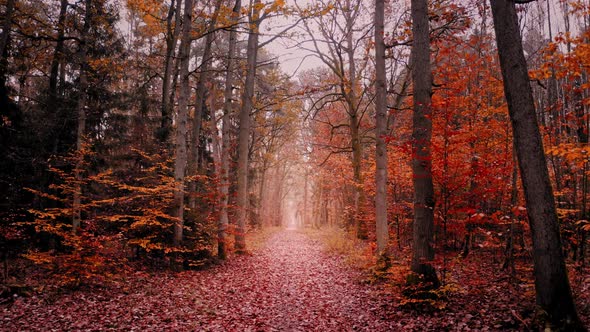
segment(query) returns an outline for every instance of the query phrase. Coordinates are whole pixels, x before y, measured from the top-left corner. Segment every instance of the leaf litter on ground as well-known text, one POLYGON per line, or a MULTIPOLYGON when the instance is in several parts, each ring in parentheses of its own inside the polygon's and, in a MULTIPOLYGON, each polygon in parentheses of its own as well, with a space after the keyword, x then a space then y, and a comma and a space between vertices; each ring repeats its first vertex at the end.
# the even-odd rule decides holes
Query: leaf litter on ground
MULTIPOLYGON (((529 330, 531 317, 521 314, 534 307, 534 298, 525 298, 523 289, 507 289, 504 284, 494 285, 493 269, 486 264, 472 263, 454 274, 454 282, 461 286, 449 299, 445 309, 428 313, 401 309, 398 305, 401 297, 394 287, 383 283, 372 285, 362 282, 365 278, 363 271, 346 264, 343 257, 322 250, 322 242, 303 233, 284 229, 269 236, 264 246, 260 246, 250 255, 235 256, 228 261, 203 271, 168 272, 148 273, 139 271, 128 277, 125 284, 115 284, 97 289, 66 292, 50 299, 41 294, 16 299, 10 304, 0 306, 0 331, 7 331, 225 331, 472 331, 529 330), (474 271, 479 271, 479 282, 462 282, 474 277, 474 271)), ((580 311, 584 318, 589 314, 586 309, 580 311)))

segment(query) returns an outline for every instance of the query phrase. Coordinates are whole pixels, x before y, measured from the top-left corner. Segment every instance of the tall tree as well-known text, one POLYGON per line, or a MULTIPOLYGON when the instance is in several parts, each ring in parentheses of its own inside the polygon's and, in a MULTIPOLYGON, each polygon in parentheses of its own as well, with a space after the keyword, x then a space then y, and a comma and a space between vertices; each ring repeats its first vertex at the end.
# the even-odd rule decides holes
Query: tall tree
POLYGON ((232 29, 230 29, 226 69, 222 126, 221 170, 220 174, 221 182, 220 214, 218 224, 218 258, 225 259, 227 255, 227 229, 229 222, 228 213, 229 191, 229 174, 230 134, 233 92, 233 85, 234 75, 237 34, 235 27, 239 21, 241 6, 241 0, 236 0, 232 13, 231 19, 232 29))
POLYGON ((533 242, 533 251, 536 297, 537 302, 547 315, 550 329, 573 331, 585 331, 578 317, 572 295, 562 250, 556 209, 545 157, 542 140, 537 121, 526 61, 524 54, 517 15, 514 1, 504 0, 491 0, 493 18, 506 98, 513 130, 514 143, 519 165, 533 242))
POLYGON ((162 82, 161 111, 161 122, 158 137, 162 142, 166 142, 168 139, 172 125, 172 109, 170 99, 170 91, 172 87, 171 81, 174 70, 174 56, 176 52, 178 38, 181 30, 180 25, 181 20, 180 9, 182 4, 182 0, 172 0, 168 12, 166 19, 166 53, 164 67, 164 72, 162 82))
POLYGON ((12 19, 16 0, 7 0, 6 4, 6 8, 3 16, 2 33, 0 36, 0 89, 0 93, 4 93, 5 86, 6 82, 7 62, 8 56, 7 52, 12 24, 12 19))
POLYGON ((238 167, 237 172, 238 176, 237 201, 237 227, 235 237, 237 251, 245 251, 246 247, 245 238, 246 227, 249 203, 248 190, 248 164, 249 146, 251 126, 251 112, 253 105, 254 87, 255 83, 257 59, 259 44, 259 31, 261 4, 261 0, 255 0, 250 7, 247 52, 247 58, 246 75, 244 89, 242 96, 242 103, 240 111, 239 120, 238 153, 238 167))
POLYGON ((431 143, 432 133, 432 108, 431 101, 433 80, 431 71, 429 21, 427 0, 411 0, 411 7, 413 42, 412 46, 413 80, 413 105, 412 160, 414 195, 414 213, 413 236, 414 241, 413 256, 411 267, 412 271, 422 276, 426 282, 431 282, 434 288, 440 285, 435 269, 430 262, 434 259, 433 237, 434 233, 434 210, 435 204, 432 174, 431 143))
POLYGON ((86 111, 88 80, 88 62, 87 58, 88 48, 88 38, 92 17, 93 4, 92 0, 85 0, 85 13, 83 29, 82 29, 78 54, 79 68, 79 80, 78 85, 79 89, 77 109, 77 132, 76 137, 77 163, 75 169, 75 175, 76 183, 74 191, 73 206, 73 213, 72 232, 76 234, 81 222, 81 203, 82 189, 81 185, 82 177, 83 155, 85 130, 86 126, 86 111))
POLYGON ((362 141, 361 125, 362 113, 360 109, 360 98, 358 93, 360 82, 358 79, 357 66, 355 58, 355 47, 358 43, 354 38, 355 29, 354 24, 360 14, 360 5, 355 3, 351 0, 346 0, 341 10, 344 14, 345 22, 346 45, 344 49, 348 59, 348 80, 344 80, 343 88, 346 101, 348 105, 349 117, 349 122, 351 137, 351 143, 353 162, 353 170, 355 185, 355 195, 354 199, 355 209, 355 215, 357 226, 357 237, 361 239, 367 238, 367 226, 361 212, 361 207, 365 204, 366 198, 363 188, 362 163, 363 148, 362 141))
POLYGON ((375 176, 376 186, 375 207, 376 221, 376 234, 378 255, 385 255, 389 236, 388 230, 387 209, 387 169, 388 159, 387 154, 386 135, 388 134, 387 121, 388 123, 385 55, 384 30, 385 0, 375 0, 375 45, 376 99, 375 98, 376 107, 376 172, 375 176))
MULTIPOLYGON (((223 0, 217 0, 215 6, 209 26, 206 32, 205 43, 200 68, 200 72, 196 89, 195 110, 192 122, 192 137, 190 147, 190 157, 188 165, 189 176, 196 176, 198 172, 198 154, 200 139, 200 133, 202 125, 203 110, 207 86, 206 85, 209 79, 209 68, 212 61, 212 45, 214 41, 215 33, 215 29, 222 1, 223 0)), ((196 197, 195 193, 197 185, 195 180, 189 182, 189 207, 193 210, 196 206, 196 197)))
POLYGON ((182 23, 182 33, 180 49, 180 89, 176 122, 176 134, 175 151, 174 174, 175 182, 173 211, 173 215, 176 219, 174 225, 174 244, 179 245, 183 238, 184 216, 184 196, 185 174, 187 163, 188 102, 190 97, 190 74, 189 70, 190 58, 191 34, 193 7, 193 0, 185 0, 185 5, 182 23))
POLYGON ((58 78, 59 72, 59 68, 60 64, 63 65, 62 61, 63 57, 64 47, 65 23, 66 16, 67 10, 69 5, 68 0, 60 0, 60 11, 58 19, 57 34, 57 39, 53 57, 50 70, 49 89, 50 100, 49 107, 55 107, 54 103, 57 93, 58 78))

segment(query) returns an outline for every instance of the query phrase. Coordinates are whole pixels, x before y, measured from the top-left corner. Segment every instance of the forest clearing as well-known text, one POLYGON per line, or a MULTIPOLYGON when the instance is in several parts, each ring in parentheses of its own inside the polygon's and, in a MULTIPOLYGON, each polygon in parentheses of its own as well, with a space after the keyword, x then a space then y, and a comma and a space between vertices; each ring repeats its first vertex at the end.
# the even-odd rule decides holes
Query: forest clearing
POLYGON ((0 286, 0 331, 170 330, 186 331, 587 331, 590 323, 589 211, 590 49, 590 0, 0 0, 0 250, 2 262, 0 286))

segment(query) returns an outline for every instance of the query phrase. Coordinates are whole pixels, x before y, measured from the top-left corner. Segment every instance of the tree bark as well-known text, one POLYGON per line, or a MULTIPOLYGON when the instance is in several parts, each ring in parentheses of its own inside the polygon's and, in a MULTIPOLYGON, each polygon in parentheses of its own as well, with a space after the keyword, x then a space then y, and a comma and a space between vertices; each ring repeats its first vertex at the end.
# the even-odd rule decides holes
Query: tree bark
POLYGON ((387 211, 387 169, 388 161, 386 139, 388 132, 387 124, 388 120, 386 80, 385 52, 384 33, 384 15, 385 7, 384 0, 375 0, 375 34, 376 92, 376 180, 376 194, 375 198, 376 228, 376 235, 378 255, 387 255, 387 248, 389 237, 387 211))
POLYGON ((55 107, 54 103, 57 94, 57 90, 59 71, 59 66, 62 62, 64 45, 65 23, 67 8, 69 4, 67 0, 61 0, 60 5, 60 10, 57 29, 58 29, 56 46, 53 57, 51 65, 50 73, 49 90, 50 99, 49 107, 55 107))
POLYGON ((348 104, 349 122, 351 134, 352 161, 353 167, 353 179, 355 183, 354 192, 354 204, 356 227, 356 234, 358 239, 367 239, 368 235, 367 225, 362 215, 362 208, 365 203, 365 197, 363 188, 362 165, 362 149, 360 129, 360 124, 359 103, 357 95, 357 79, 355 55, 355 47, 353 37, 355 18, 353 14, 355 11, 354 6, 350 0, 346 0, 344 14, 346 25, 346 46, 345 50, 348 58, 348 80, 345 79, 343 92, 348 104))
POLYGON ((168 141, 172 125, 172 110, 170 96, 170 91, 173 86, 171 83, 171 78, 174 71, 174 56, 176 52, 176 48, 178 37, 180 33, 181 18, 180 11, 182 0, 177 0, 175 5, 175 0, 172 0, 166 20, 166 26, 167 30, 166 35, 166 48, 165 69, 163 77, 162 86, 161 113, 161 119, 160 130, 158 137, 162 143, 168 141), (175 16, 175 25, 173 29, 172 25, 172 20, 175 16))
POLYGON ((180 59, 180 91, 179 95, 176 130, 174 173, 175 180, 173 214, 176 219, 173 228, 174 233, 173 240, 174 245, 179 246, 183 238, 184 214, 184 194, 185 174, 187 162, 187 133, 188 111, 188 103, 190 95, 190 75, 189 71, 191 38, 190 34, 192 25, 193 0, 186 0, 185 5, 182 23, 182 36, 179 55, 180 59))
POLYGON ((413 137, 412 160, 414 195, 414 213, 413 236, 414 241, 413 256, 411 267, 412 271, 422 276, 424 280, 436 288, 440 285, 435 269, 430 262, 434 259, 433 237, 434 233, 434 209, 435 205, 432 174, 431 146, 432 128, 432 110, 431 106, 432 84, 432 76, 430 58, 430 49, 428 7, 426 0, 411 0, 411 7, 413 41, 412 51, 413 63, 413 101, 414 107, 412 137, 413 137))
POLYGON ((15 0, 7 0, 6 6, 6 10, 4 14, 4 21, 2 27, 2 33, 0 36, 0 90, 4 90, 6 83, 6 77, 8 62, 8 54, 7 50, 8 46, 10 33, 12 25, 12 18, 15 4, 15 0))
POLYGON ((549 178, 542 140, 537 121, 526 61, 524 55, 517 16, 514 2, 506 0, 491 0, 491 4, 499 56, 504 84, 504 90, 512 124, 514 141, 519 165, 533 242, 534 271, 537 303, 547 315, 548 321, 555 329, 573 331, 585 331, 578 317, 572 295, 562 251, 559 229, 554 197, 549 178))
MULTIPOLYGON (((233 26, 229 34, 229 40, 227 60, 227 68, 225 80, 224 103, 222 125, 222 141, 221 164, 221 198, 220 215, 218 223, 218 257, 224 260, 227 256, 227 229, 229 222, 228 212, 229 192, 230 181, 229 174, 230 134, 233 93, 233 75, 235 64, 235 55, 237 36, 237 32, 233 26)), ((238 23, 241 9, 241 0, 236 0, 232 13, 231 21, 234 25, 238 23)))
MULTIPOLYGON (((202 125, 203 109, 205 100, 205 96, 207 88, 205 84, 209 79, 209 66, 211 62, 212 52, 212 46, 215 34, 215 28, 222 0, 217 0, 208 30, 207 31, 201 65, 199 78, 196 89, 195 108, 194 116, 192 120, 192 137, 190 146, 189 171, 189 176, 196 176, 198 173, 198 159, 200 138, 200 134, 202 125)), ((189 183, 189 208, 196 209, 196 195, 195 195, 197 182, 194 180, 189 183)))
POLYGON ((251 122, 250 115, 253 105, 253 99, 256 71, 259 32, 260 0, 255 0, 251 7, 251 13, 249 19, 249 33, 247 49, 247 64, 244 91, 242 95, 242 104, 240 112, 240 116, 238 144, 238 164, 237 213, 238 217, 235 238, 236 251, 241 252, 246 251, 245 235, 247 220, 249 203, 248 190, 248 165, 249 143, 251 128, 251 122))
POLYGON ((81 34, 78 57, 79 63, 79 93, 77 107, 77 130, 76 139, 77 163, 74 171, 75 185, 72 210, 73 214, 72 227, 72 233, 76 233, 81 224, 81 218, 82 176, 84 140, 86 121, 86 113, 85 109, 87 100, 87 91, 88 86, 87 73, 87 69, 88 35, 92 18, 92 0, 85 0, 85 12, 84 23, 81 34))
POLYGON ((303 228, 307 226, 308 218, 307 219, 308 213, 308 202, 309 180, 309 172, 307 164, 304 164, 304 186, 303 207, 303 214, 301 223, 300 227, 303 228))

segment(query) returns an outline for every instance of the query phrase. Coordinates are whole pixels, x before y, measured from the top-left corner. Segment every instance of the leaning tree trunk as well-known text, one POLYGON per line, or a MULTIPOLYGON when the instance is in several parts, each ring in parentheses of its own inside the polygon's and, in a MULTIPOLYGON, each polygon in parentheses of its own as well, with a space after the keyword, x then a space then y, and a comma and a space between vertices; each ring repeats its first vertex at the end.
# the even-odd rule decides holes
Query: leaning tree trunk
POLYGON ((438 287, 440 283, 435 270, 430 262, 434 259, 433 237, 434 231, 434 209, 435 205, 432 174, 431 146, 432 128, 432 110, 431 106, 432 84, 432 76, 430 58, 429 21, 427 0, 411 0, 411 7, 413 39, 412 53, 413 61, 413 102, 414 106, 413 123, 413 138, 412 159, 413 183, 415 192, 414 203, 414 215, 413 236, 414 240, 413 257, 411 267, 412 271, 422 276, 426 282, 432 283, 432 287, 438 287))
POLYGON ((229 222, 228 213, 229 191, 229 174, 230 134, 231 121, 230 116, 232 112, 233 82, 233 75, 235 60, 234 61, 237 37, 235 26, 239 21, 239 17, 241 9, 241 0, 236 0, 235 5, 233 9, 231 21, 232 25, 229 36, 229 40, 227 60, 227 68, 225 80, 224 103, 222 126, 222 140, 221 163, 221 189, 220 214, 218 224, 218 257, 224 260, 227 256, 227 229, 229 222))
POLYGON ((176 247, 182 242, 183 237, 184 215, 184 193, 185 173, 187 162, 187 133, 188 111, 188 103, 190 95, 190 75, 189 71, 190 55, 192 17, 193 5, 193 0, 186 0, 182 25, 182 36, 180 48, 180 89, 178 105, 178 110, 176 122, 176 135, 175 152, 174 173, 175 181, 173 211, 173 215, 176 219, 174 223, 174 228, 173 242, 176 247))
POLYGON ((249 33, 247 49, 247 60, 246 77, 240 113, 239 133, 238 142, 238 165, 237 211, 238 217, 235 238, 235 244, 237 252, 242 252, 246 251, 245 235, 247 220, 249 203, 248 190, 248 167, 249 141, 251 129, 251 122, 250 113, 252 108, 256 71, 258 46, 259 28, 260 0, 255 0, 251 9, 252 11, 249 22, 249 33))
POLYGON ((540 132, 537 121, 526 61, 524 55, 515 5, 513 1, 505 0, 491 0, 493 18, 506 98, 513 130, 514 142, 519 165, 533 241, 534 271, 537 303, 547 315, 548 321, 555 329, 571 331, 585 331, 578 317, 573 299, 562 252, 558 221, 553 193, 551 186, 540 132))
POLYGON ((375 0, 375 32, 376 94, 376 190, 375 202, 377 251, 379 255, 386 255, 388 241, 389 239, 387 213, 387 167, 388 161, 387 152, 386 137, 388 133, 387 122, 388 122, 386 80, 384 30, 384 0, 375 0))

